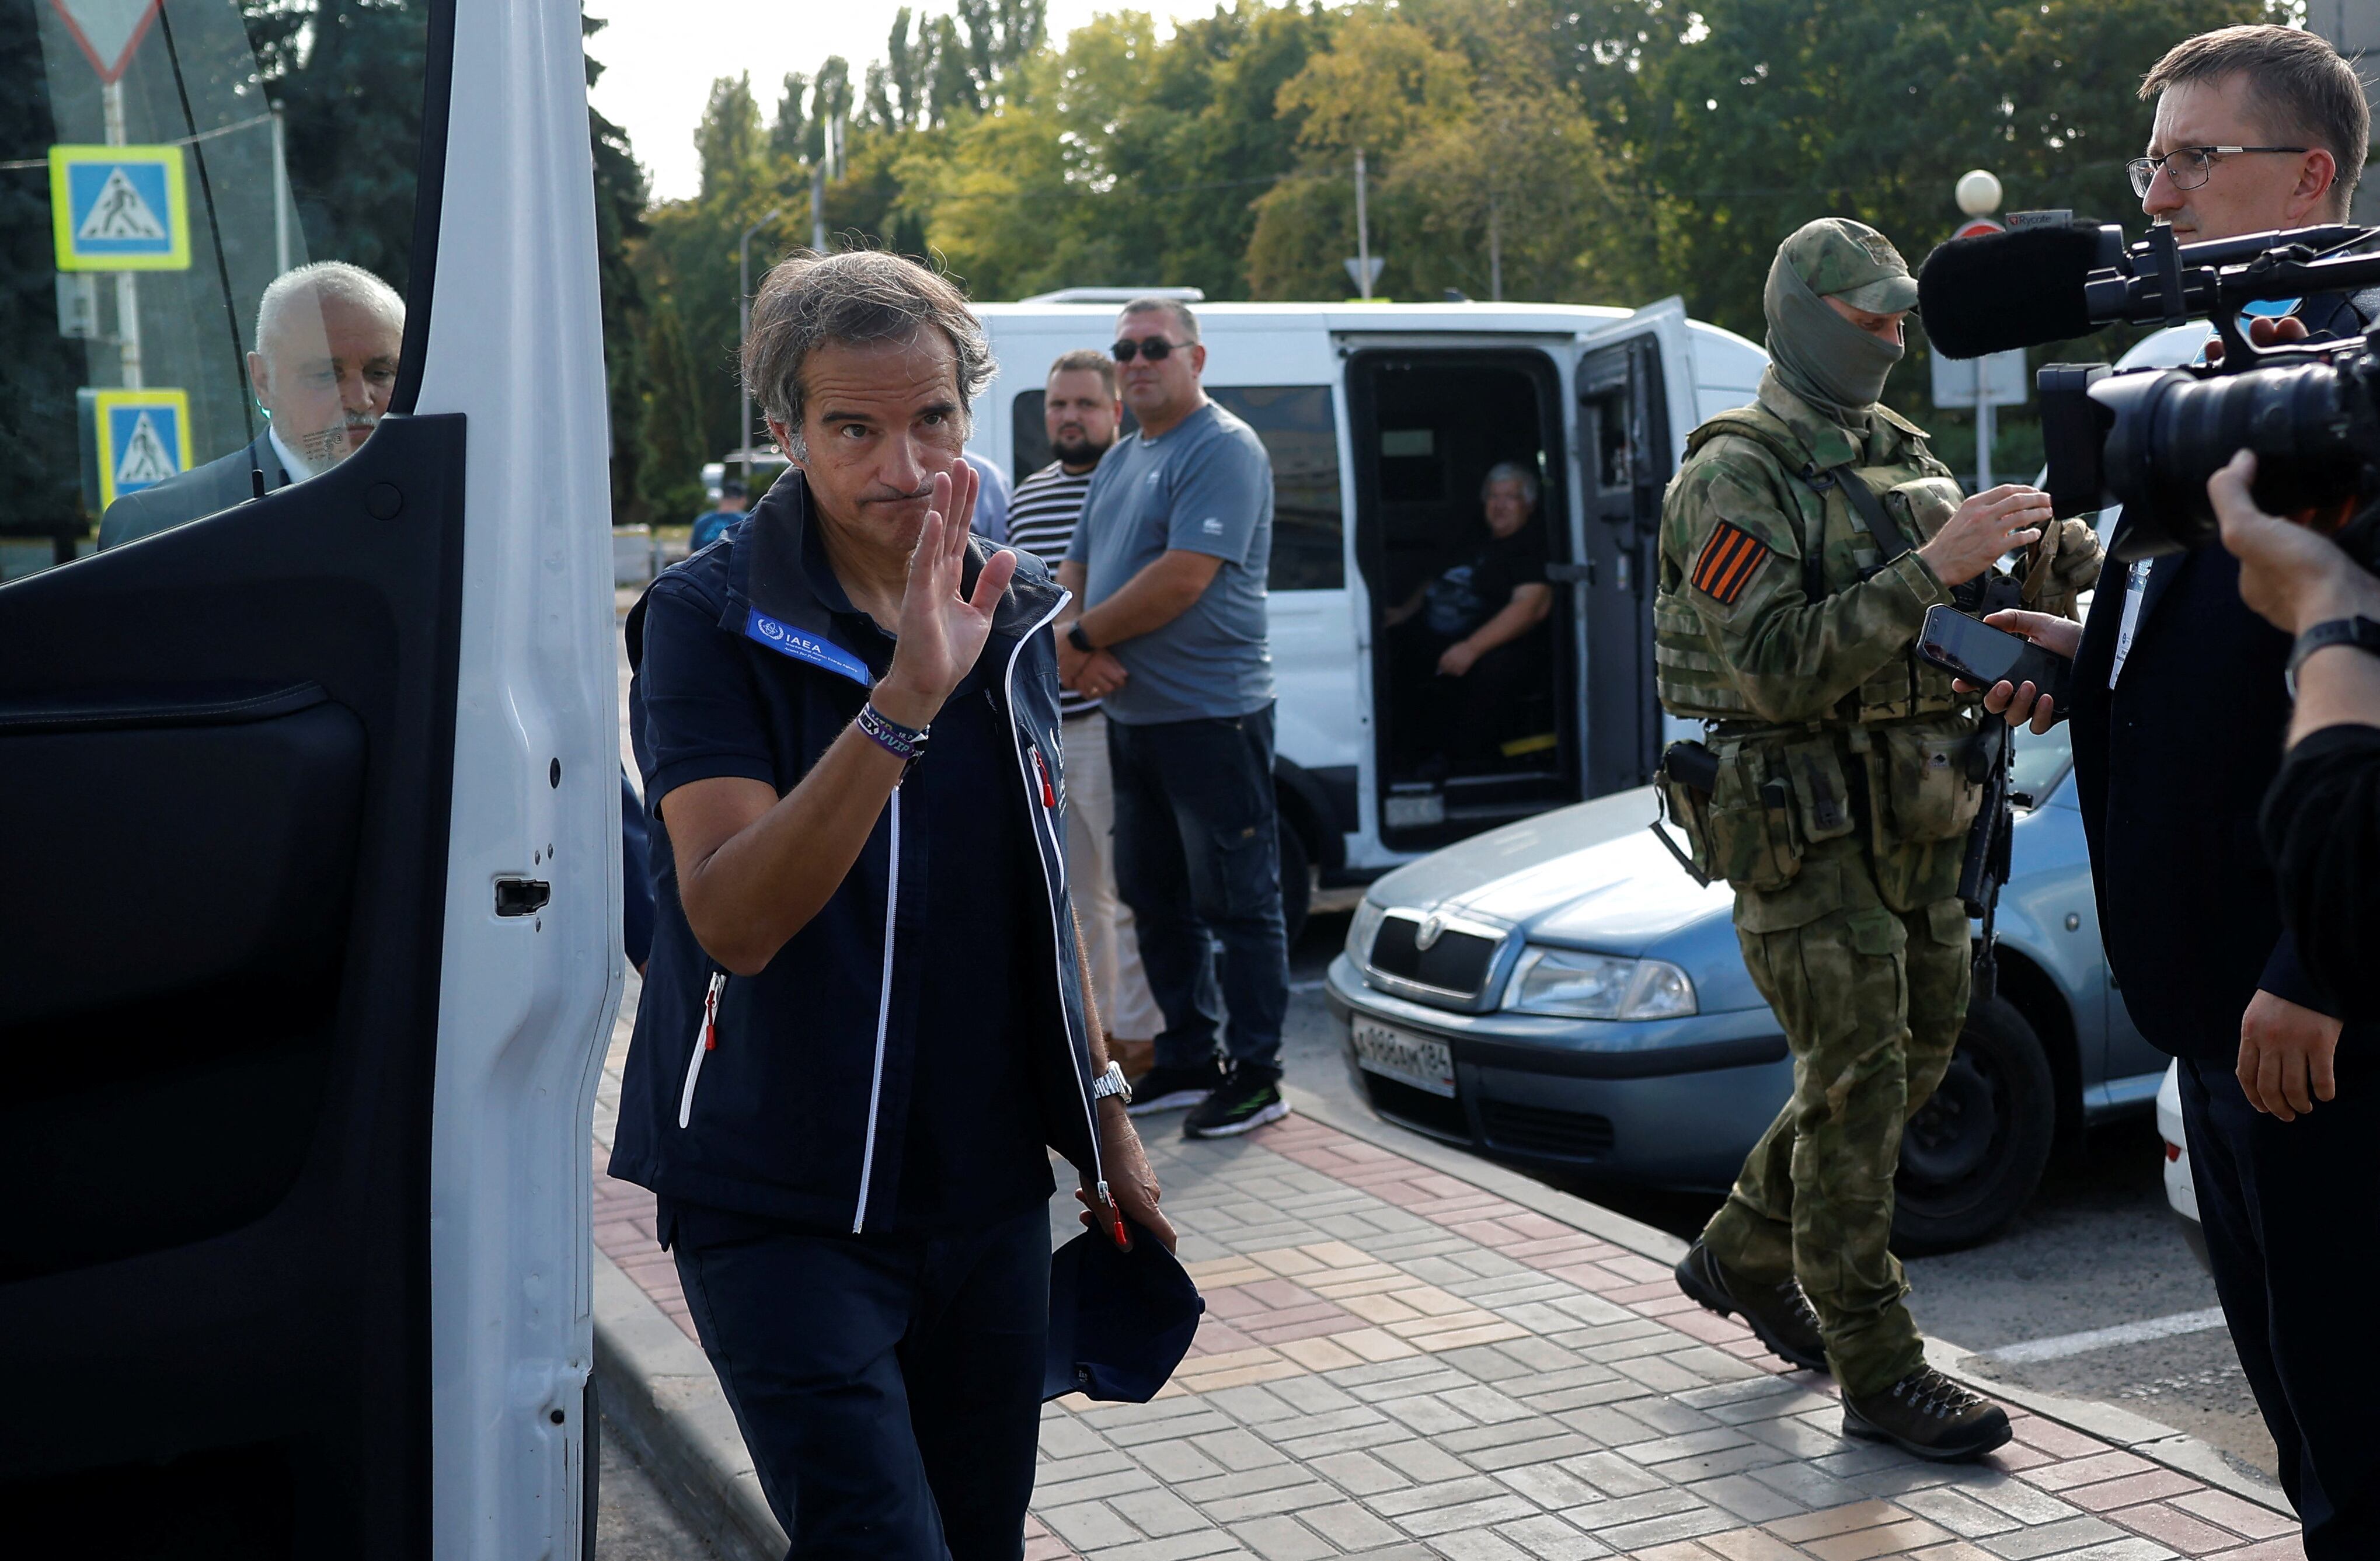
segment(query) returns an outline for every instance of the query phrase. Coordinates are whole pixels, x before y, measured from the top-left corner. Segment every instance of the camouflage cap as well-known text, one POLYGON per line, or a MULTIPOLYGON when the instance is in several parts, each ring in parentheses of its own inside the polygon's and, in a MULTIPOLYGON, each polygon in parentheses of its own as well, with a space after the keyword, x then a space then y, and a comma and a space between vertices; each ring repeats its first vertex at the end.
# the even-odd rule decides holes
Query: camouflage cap
POLYGON ((1839 296, 1853 308, 1878 313, 1894 313, 1913 309, 1918 298, 1918 284, 1891 242, 1876 230, 1851 218, 1828 217, 1807 223, 1781 244, 1779 254, 1818 296, 1839 296))

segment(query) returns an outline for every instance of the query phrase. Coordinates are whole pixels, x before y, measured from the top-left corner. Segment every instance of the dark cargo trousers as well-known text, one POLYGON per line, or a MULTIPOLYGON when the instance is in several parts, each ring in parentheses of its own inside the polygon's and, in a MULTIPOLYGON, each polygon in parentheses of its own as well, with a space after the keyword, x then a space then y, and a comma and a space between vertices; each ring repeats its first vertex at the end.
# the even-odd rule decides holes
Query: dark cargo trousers
POLYGON ((1941 1083, 1963 1023, 1972 975, 1968 918, 1955 898, 1910 913, 1894 912, 1880 898, 1864 846, 1852 837, 1812 846, 1794 882, 1774 894, 1739 889, 1735 923, 1750 974, 1782 1023, 1794 1060, 1793 1095, 1748 1156, 1730 1196, 1704 1233, 1709 1248, 1727 1266, 1766 1282, 1797 1275, 1820 1321, 1834 1374, 1846 1394, 1864 1395, 1887 1388, 1923 1362, 1922 1339, 1903 1301, 1909 1287, 1888 1244, 1902 1128, 1941 1083))

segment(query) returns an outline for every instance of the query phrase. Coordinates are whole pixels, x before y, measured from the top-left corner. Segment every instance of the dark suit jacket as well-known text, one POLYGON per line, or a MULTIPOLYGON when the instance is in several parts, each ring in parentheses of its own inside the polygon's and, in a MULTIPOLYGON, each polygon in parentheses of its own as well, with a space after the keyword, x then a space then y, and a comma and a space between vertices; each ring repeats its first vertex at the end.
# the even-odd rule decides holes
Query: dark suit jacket
POLYGON ((269 492, 291 481, 266 433, 232 453, 155 485, 120 497, 105 510, 97 544, 102 551, 227 509, 253 498, 252 471, 261 468, 269 492))
MULTIPOLYGON (((2090 847, 2106 952, 2128 1010, 2146 1040, 2167 1053, 2228 1064, 2237 1057, 2241 1014, 2257 989, 2325 1013, 2338 1010, 2304 971, 2280 917, 2277 885, 2258 829, 2259 805, 2279 768, 2290 708, 2283 676, 2292 639, 2252 612, 2238 596, 2239 562, 2218 545, 2154 559, 2134 640, 2115 689, 2107 686, 2127 593, 2129 565, 2109 562, 2099 582, 2076 659, 2071 720, 2077 794, 2090 847)), ((2345 297, 2310 298, 2301 313, 2316 334, 2349 334, 2362 328, 2345 297)))

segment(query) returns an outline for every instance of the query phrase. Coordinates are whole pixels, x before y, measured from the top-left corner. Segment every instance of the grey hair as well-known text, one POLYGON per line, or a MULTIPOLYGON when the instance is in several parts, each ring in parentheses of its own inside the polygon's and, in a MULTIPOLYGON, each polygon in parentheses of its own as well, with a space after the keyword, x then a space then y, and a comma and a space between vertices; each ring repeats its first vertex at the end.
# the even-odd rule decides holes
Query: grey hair
POLYGON ((1200 341, 1198 325, 1195 315, 1187 305, 1177 299, 1160 296, 1143 296, 1126 303, 1120 312, 1119 319, 1136 313, 1165 312, 1171 315, 1179 326, 1187 343, 1196 344, 1200 341))
POLYGON ((906 343, 927 329, 939 330, 953 348, 963 433, 971 427, 971 405, 994 378, 995 369, 985 332, 951 280, 909 259, 868 249, 825 255, 801 251, 771 267, 752 301, 749 329, 742 346, 743 381, 771 418, 785 425, 791 458, 804 459, 803 423, 808 397, 803 377, 808 357, 821 346, 906 343))
POLYGON ((1499 481, 1513 481, 1519 484, 1527 502, 1534 511, 1539 499, 1540 488, 1537 476, 1524 464, 1505 460, 1491 466, 1483 478, 1480 490, 1480 500, 1484 503, 1492 486, 1499 481))
POLYGON ((266 352, 266 342, 280 335, 288 309, 303 300, 314 302, 318 309, 323 299, 334 299, 353 304, 375 313, 401 333, 406 319, 405 302, 393 287, 370 271, 346 262, 325 260, 298 266, 274 278, 264 289, 259 303, 253 345, 260 353, 266 352))

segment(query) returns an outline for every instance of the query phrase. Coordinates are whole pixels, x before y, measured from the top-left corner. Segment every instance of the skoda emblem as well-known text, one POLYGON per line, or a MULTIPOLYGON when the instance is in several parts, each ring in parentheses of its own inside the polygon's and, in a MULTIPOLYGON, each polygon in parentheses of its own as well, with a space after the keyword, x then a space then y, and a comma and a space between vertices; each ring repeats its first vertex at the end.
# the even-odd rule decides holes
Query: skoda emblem
POLYGON ((1415 948, 1422 951, 1427 951, 1433 947, 1445 930, 1445 919, 1439 914, 1432 912, 1420 923, 1415 938, 1415 948))

